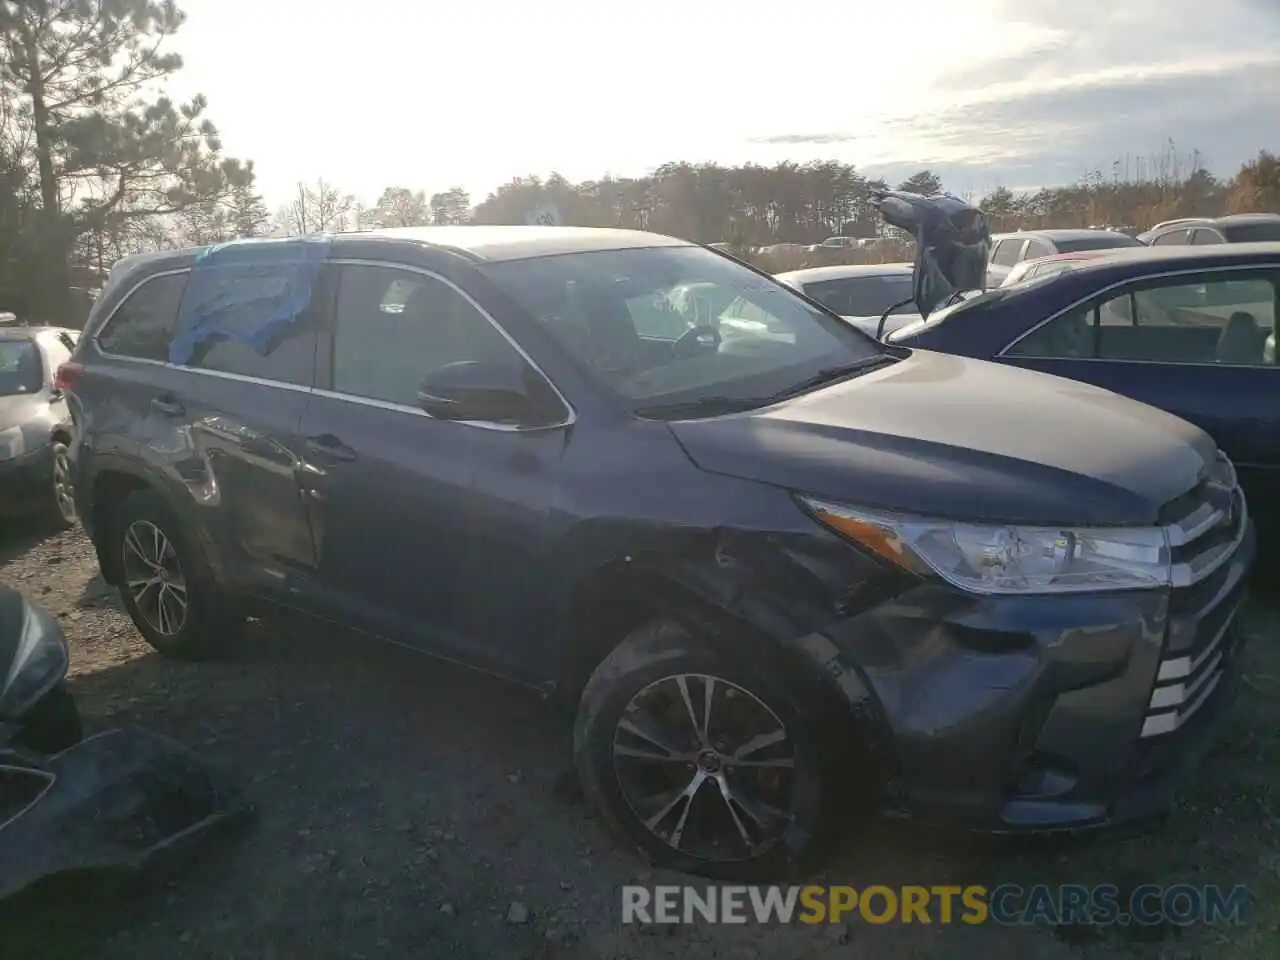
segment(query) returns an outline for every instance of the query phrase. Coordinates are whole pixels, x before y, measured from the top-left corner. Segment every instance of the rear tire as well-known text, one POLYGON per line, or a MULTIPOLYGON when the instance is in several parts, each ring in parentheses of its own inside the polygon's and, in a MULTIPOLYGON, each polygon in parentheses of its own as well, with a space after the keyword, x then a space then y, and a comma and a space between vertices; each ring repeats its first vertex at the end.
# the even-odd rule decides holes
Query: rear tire
POLYGON ((730 660, 718 655, 677 624, 660 620, 635 630, 597 668, 584 689, 575 726, 574 755, 585 793, 624 842, 654 865, 721 880, 744 882, 776 881, 812 867, 829 839, 833 820, 830 768, 813 729, 794 692, 746 658, 730 660))
POLYGON ((117 568, 121 600, 134 623, 146 641, 161 654, 179 659, 207 659, 229 651, 240 634, 245 620, 237 605, 229 602, 217 585, 200 549, 159 495, 148 489, 129 494, 112 513, 106 547, 117 568))

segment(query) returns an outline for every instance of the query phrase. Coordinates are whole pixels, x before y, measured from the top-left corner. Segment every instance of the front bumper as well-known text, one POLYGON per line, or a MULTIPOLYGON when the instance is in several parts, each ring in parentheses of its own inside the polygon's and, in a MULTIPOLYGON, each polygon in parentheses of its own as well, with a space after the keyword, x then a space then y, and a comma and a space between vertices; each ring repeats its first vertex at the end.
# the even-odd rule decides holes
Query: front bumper
POLYGON ((921 585, 838 626, 830 637, 860 669, 879 705, 894 753, 889 811, 936 823, 997 832, 1078 831, 1156 818, 1171 806, 1175 793, 1217 741, 1230 718, 1237 682, 1240 610, 1257 543, 1251 524, 1232 558, 1195 586, 1169 591, 1139 591, 1057 597, 987 598, 967 595, 939 584, 921 585))
POLYGON ((137 728, 120 728, 95 735, 53 757, 43 758, 17 751, 0 750, 0 860, 0 901, 37 882, 56 875, 83 871, 128 870, 144 867, 159 855, 196 840, 221 823, 250 810, 240 793, 178 743, 137 728))
POLYGON ((0 461, 0 512, 8 514, 24 513, 42 506, 52 498, 52 473, 53 467, 52 446, 46 444, 36 450, 28 452, 19 457, 0 461))

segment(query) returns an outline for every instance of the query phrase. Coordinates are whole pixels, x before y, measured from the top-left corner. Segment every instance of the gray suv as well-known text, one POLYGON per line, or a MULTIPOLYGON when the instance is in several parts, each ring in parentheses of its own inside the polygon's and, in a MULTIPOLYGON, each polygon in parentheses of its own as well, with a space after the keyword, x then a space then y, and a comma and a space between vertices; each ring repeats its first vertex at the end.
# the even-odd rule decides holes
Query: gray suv
POLYGON ((883 345, 774 279, 709 248, 641 232, 569 228, 458 227, 241 243, 132 260, 118 268, 61 376, 78 426, 74 487, 103 571, 148 642, 171 656, 217 656, 246 615, 286 605, 535 686, 576 709, 574 756, 587 793, 627 844, 660 864, 717 877, 769 877, 829 845, 830 833, 872 809, 985 830, 1089 829, 1158 815, 1230 713, 1240 635, 1235 621, 1254 538, 1232 468, 1204 432, 1170 415, 1096 388, 1001 365, 883 345), (723 309, 692 309, 690 301, 753 309, 763 320, 722 335, 723 309))

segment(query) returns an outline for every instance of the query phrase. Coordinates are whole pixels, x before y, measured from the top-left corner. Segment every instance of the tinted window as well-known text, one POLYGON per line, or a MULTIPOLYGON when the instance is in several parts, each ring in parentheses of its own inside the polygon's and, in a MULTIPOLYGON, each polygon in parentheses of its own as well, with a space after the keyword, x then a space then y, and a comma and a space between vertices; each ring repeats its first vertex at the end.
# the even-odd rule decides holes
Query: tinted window
POLYGON ((1248 242, 1261 242, 1280 241, 1280 221, 1243 224, 1225 227, 1223 231, 1228 241, 1233 243, 1248 242))
POLYGON ((700 247, 682 246, 577 253, 489 264, 483 269, 506 294, 557 338, 564 347, 605 386, 640 410, 716 398, 762 404, 775 394, 799 388, 820 370, 877 358, 882 351, 875 341, 810 304, 793 290, 700 247), (721 339, 689 340, 687 350, 655 349, 641 338, 627 304, 638 297, 666 296, 690 323, 717 327, 721 339))
POLYGON ((1188 230, 1176 230, 1162 235, 1155 239, 1152 245, 1174 245, 1185 244, 1188 239, 1188 230))
POLYGON ((40 353, 34 341, 23 339, 0 339, 0 396, 9 396, 35 393, 41 391, 44 381, 44 369, 40 353))
POLYGON ((913 308, 910 303, 902 304, 904 300, 910 301, 913 291, 911 274, 853 277, 804 284, 804 293, 839 315, 862 317, 879 317, 892 306, 898 305, 895 313, 911 312, 913 308))
POLYGON ((1208 245, 1222 243, 1223 238, 1216 230, 1201 228, 1193 231, 1191 242, 1194 245, 1208 245))
POLYGON ((1090 250, 1119 248, 1142 247, 1142 243, 1136 239, 1123 234, 1113 234, 1109 235, 1098 235, 1080 238, 1065 239, 1056 241, 1056 246, 1060 252, 1067 253, 1090 250))
POLYGON ((1277 287, 1271 278, 1263 276, 1248 278, 1234 274, 1230 279, 1207 276, 1200 283, 1184 279, 1142 285, 1099 303, 1098 315, 1099 355, 1105 358, 1186 363, 1261 364, 1274 361, 1264 360, 1267 341, 1274 333, 1277 287))
POLYGON ((1025 242, 1021 237, 1017 239, 1007 239, 999 242, 992 254, 992 263, 1001 266, 1012 266, 1020 260, 1019 256, 1025 242))
POLYGON ((1051 255, 1055 252, 1051 246, 1042 240, 1034 239, 1030 239, 1028 243, 1022 259, 1028 260, 1051 255))
POLYGON ((213 282, 189 284, 182 308, 183 323, 189 317, 224 318, 219 325, 234 332, 205 337, 196 344, 186 365, 194 368, 231 373, 279 382, 309 386, 312 382, 319 337, 316 312, 308 308, 283 325, 268 340, 251 342, 249 336, 259 330, 279 309, 278 305, 289 292, 290 276, 275 264, 261 264, 251 268, 241 265, 225 270, 225 281, 217 279, 217 267, 207 275, 213 282), (226 284, 234 285, 234 297, 226 293, 226 284), (204 303, 193 302, 193 296, 202 299, 204 303))
POLYGON ((151 278, 135 289, 119 307, 105 327, 96 337, 103 351, 114 354, 157 361, 167 361, 169 347, 187 277, 186 272, 151 278))
POLYGON ((1092 313, 1087 307, 1058 317, 1036 329, 1008 349, 1007 355, 1012 356, 1048 358, 1084 358, 1093 356, 1093 322, 1092 313))
POLYGON ((350 265, 341 268, 332 364, 332 389, 340 392, 417 408, 417 393, 426 376, 441 366, 464 360, 525 364, 518 352, 472 303, 455 289, 439 279, 391 267, 350 265))

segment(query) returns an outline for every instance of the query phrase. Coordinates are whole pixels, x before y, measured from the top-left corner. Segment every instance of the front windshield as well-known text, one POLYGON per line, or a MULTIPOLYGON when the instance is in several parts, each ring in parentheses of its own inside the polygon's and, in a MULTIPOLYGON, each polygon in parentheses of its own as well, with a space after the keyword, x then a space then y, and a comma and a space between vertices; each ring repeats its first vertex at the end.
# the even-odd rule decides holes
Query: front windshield
POLYGON ((0 339, 0 396, 8 396, 40 392, 43 381, 43 367, 38 349, 32 341, 25 339, 6 340, 0 339))
POLYGON ((825 370, 875 359, 884 353, 876 341, 813 306, 790 289, 706 249, 680 246, 597 251, 495 263, 484 268, 492 280, 547 328, 603 383, 635 408, 718 399, 750 401, 783 393, 825 370))
POLYGON ((910 273, 885 275, 853 276, 804 284, 804 293, 841 316, 862 317, 880 317, 892 306, 894 315, 914 312, 915 308, 910 301, 913 294, 913 285, 910 273))

